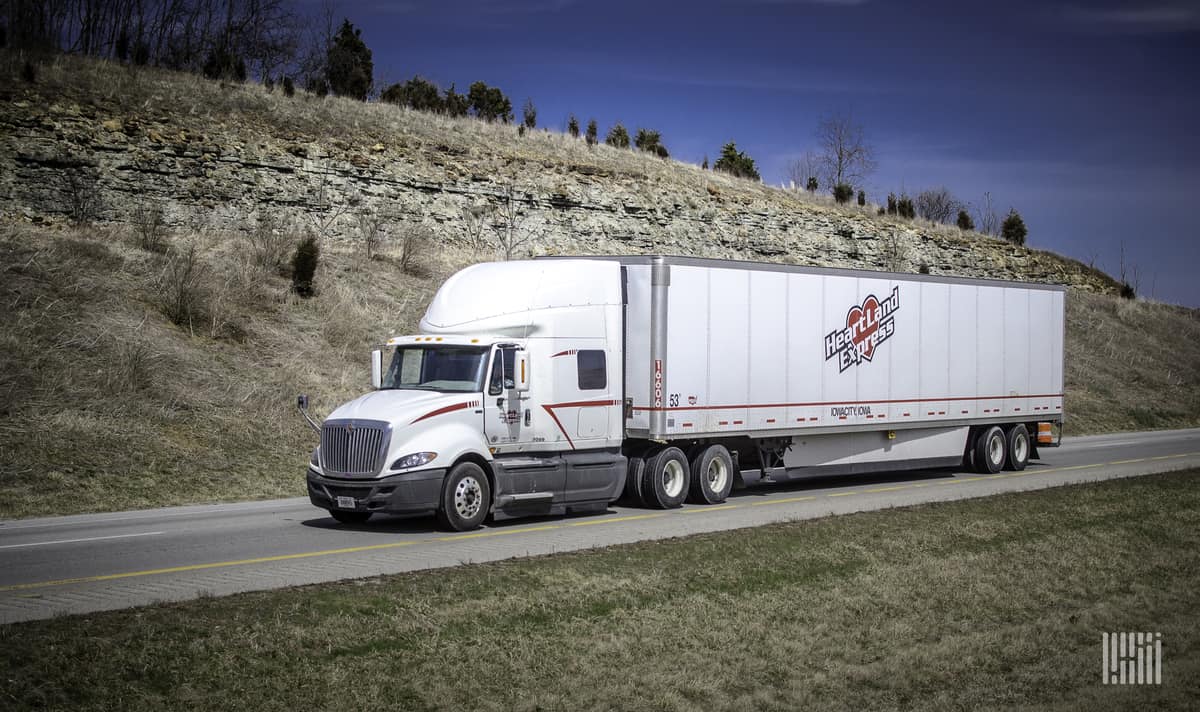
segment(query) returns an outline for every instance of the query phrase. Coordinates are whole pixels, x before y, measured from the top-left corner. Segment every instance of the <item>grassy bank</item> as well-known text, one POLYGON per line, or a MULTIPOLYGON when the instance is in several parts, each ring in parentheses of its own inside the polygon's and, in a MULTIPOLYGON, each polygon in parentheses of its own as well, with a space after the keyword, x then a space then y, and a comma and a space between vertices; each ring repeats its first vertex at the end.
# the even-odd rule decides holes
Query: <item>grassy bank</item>
MULTIPOLYGON (((317 280, 319 295, 307 301, 290 294, 288 280, 261 264, 260 253, 247 235, 200 232, 168 235, 166 252, 143 249, 133 228, 63 229, 0 223, 0 518, 132 509, 165 505, 303 495, 303 463, 315 439, 293 409, 295 393, 311 393, 318 416, 367 388, 367 349, 392 334, 412 332, 433 292, 447 275, 481 256, 430 245, 405 273, 393 245, 373 259, 346 247, 326 246, 317 280), (201 276, 192 289, 198 315, 184 327, 170 322, 164 308, 179 285, 172 271, 192 244, 201 276)), ((1068 433, 1195 426, 1200 417, 1200 311, 1072 291, 1069 295, 1066 374, 1068 433)))
POLYGON ((0 699, 6 709, 663 709, 962 709, 1008 706, 1029 709, 1192 709, 1200 696, 1200 637, 1197 633, 1200 573, 1200 471, 1195 471, 810 521, 594 551, 0 627, 0 699), (1133 629, 1163 633, 1163 686, 1142 688, 1100 686, 1100 634, 1133 629))

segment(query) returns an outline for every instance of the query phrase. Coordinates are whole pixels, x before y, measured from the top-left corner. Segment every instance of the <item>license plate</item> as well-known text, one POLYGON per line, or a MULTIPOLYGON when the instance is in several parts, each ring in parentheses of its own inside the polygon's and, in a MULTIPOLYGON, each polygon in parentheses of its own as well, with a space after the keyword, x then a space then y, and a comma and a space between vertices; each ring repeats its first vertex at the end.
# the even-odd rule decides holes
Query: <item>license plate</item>
POLYGON ((352 510, 356 508, 356 502, 353 497, 345 496, 337 496, 336 501, 337 507, 341 509, 348 509, 352 510))

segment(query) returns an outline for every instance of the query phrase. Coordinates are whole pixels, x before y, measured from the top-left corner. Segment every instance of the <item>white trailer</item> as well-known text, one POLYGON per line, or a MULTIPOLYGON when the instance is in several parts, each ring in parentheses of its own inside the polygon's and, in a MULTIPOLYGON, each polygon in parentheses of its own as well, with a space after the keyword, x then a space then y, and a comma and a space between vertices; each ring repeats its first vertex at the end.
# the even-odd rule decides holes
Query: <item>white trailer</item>
POLYGON ((310 500, 342 521, 364 521, 374 513, 433 511, 451 529, 475 528, 490 514, 496 518, 601 510, 623 495, 655 508, 724 501, 734 486, 805 476, 967 465, 984 472, 1024 468, 1063 417, 1064 288, 1052 285, 657 256, 543 259, 474 265, 455 274, 439 289, 420 324, 421 334, 395 337, 372 354, 373 391, 338 408, 324 422, 307 473, 310 500))

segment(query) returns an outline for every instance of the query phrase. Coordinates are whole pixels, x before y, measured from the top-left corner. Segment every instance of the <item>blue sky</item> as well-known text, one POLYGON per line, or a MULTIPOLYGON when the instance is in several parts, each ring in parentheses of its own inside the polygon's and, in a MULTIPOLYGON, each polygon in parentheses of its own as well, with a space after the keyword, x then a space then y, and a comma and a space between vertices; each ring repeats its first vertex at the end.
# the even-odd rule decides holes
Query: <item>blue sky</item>
POLYGON ((697 0, 693 2, 536 0, 412 0, 408 2, 344 3, 336 9, 359 27, 374 54, 377 86, 421 75, 444 87, 454 82, 461 91, 478 79, 503 89, 518 110, 528 96, 537 106, 539 125, 563 130, 569 113, 598 120, 602 134, 615 122, 660 130, 673 158, 698 163, 731 139, 756 160, 765 182, 780 184, 789 161, 815 146, 815 128, 823 115, 849 112, 862 124, 880 164, 864 185, 870 197, 945 185, 961 199, 977 205, 986 190, 1001 213, 1014 206, 1029 225, 1029 245, 1059 252, 1117 273, 1122 242, 1128 267, 1137 269, 1140 294, 1200 308, 1200 170, 1200 1, 948 2, 889 2, 885 0, 697 0))

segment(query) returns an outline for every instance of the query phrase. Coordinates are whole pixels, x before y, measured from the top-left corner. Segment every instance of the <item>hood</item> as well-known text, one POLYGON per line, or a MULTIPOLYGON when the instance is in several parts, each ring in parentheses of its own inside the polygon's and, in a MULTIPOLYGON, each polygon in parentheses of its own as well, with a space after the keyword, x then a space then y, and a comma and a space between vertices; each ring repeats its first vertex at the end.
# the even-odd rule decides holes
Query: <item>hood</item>
POLYGON ((340 406, 331 413, 327 419, 359 419, 384 421, 399 425, 406 425, 439 407, 472 399, 478 399, 479 395, 475 393, 444 393, 428 391, 395 389, 372 391, 340 406))

